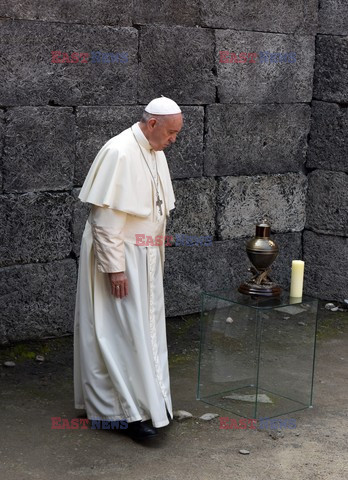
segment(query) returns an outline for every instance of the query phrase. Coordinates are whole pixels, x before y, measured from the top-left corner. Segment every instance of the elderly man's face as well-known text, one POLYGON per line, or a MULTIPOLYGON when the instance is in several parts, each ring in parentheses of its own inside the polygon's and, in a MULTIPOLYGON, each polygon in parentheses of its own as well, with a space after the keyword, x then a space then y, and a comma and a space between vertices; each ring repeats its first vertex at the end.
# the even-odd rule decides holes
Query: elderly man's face
POLYGON ((177 134, 179 133, 182 128, 183 124, 183 117, 181 113, 170 115, 164 115, 159 118, 151 118, 147 123, 148 139, 154 150, 158 151, 162 150, 167 147, 172 143, 176 141, 177 134))

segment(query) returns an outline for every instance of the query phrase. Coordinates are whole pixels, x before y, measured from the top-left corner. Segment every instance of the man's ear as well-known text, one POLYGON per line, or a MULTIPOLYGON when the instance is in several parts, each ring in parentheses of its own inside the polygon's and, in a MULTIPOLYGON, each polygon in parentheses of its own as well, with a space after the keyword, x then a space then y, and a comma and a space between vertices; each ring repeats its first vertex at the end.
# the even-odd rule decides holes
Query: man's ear
POLYGON ((158 123, 156 119, 155 118, 151 118, 148 122, 148 126, 151 130, 152 129, 155 127, 156 123, 158 123))

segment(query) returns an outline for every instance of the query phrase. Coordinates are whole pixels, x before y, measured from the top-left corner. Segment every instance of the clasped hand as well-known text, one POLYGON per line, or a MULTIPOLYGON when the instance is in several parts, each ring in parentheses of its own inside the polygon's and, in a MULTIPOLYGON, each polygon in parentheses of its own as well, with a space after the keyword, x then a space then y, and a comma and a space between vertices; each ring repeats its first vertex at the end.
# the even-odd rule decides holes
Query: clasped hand
POLYGON ((115 273, 108 273, 111 285, 111 292, 114 297, 123 299, 122 298, 128 295, 128 280, 124 272, 119 272, 115 273))

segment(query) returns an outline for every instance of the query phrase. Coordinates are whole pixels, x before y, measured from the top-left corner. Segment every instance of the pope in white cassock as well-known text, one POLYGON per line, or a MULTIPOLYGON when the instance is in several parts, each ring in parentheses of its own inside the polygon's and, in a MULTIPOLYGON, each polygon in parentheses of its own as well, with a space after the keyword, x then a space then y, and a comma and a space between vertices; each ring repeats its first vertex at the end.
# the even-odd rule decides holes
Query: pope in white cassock
POLYGON ((151 101, 147 106, 141 120, 108 141, 98 153, 83 184, 79 197, 80 201, 92 204, 91 211, 84 230, 81 245, 75 312, 74 343, 74 382, 75 408, 84 409, 89 420, 127 420, 130 437, 140 440, 157 435, 156 427, 166 426, 173 417, 169 376, 163 289, 164 255, 164 243, 156 245, 155 236, 165 236, 166 220, 174 206, 175 199, 167 163, 163 149, 174 142, 183 125, 182 111, 174 101, 163 96, 151 101), (154 246, 140 246, 137 234, 154 239, 154 246), (143 422, 151 419, 152 425, 143 422))

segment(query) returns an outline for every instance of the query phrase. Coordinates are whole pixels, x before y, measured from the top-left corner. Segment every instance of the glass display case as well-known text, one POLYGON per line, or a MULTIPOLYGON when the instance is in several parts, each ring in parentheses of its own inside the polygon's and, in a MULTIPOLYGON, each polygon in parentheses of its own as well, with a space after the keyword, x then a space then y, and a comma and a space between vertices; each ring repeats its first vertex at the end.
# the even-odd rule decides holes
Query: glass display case
POLYGON ((279 297, 273 298, 244 295, 233 289, 201 293, 201 301, 200 344, 197 395, 198 400, 245 418, 271 418, 304 409, 312 406, 318 302, 316 298, 305 296, 301 298, 290 298, 288 292, 283 292, 279 297))

